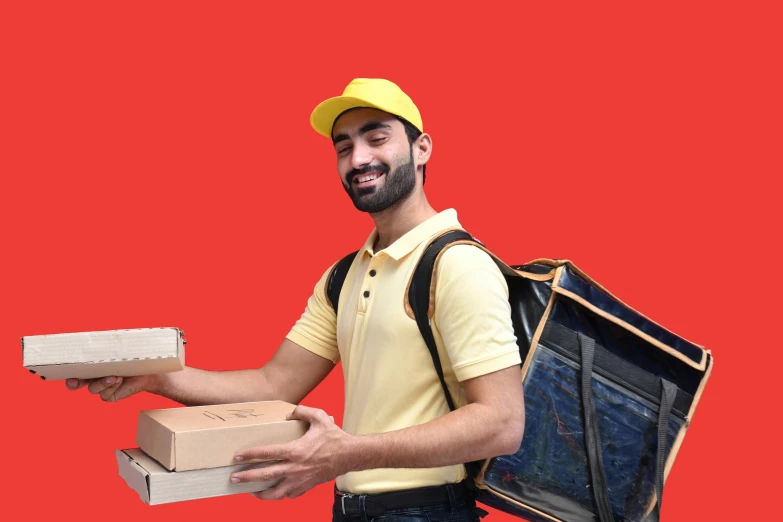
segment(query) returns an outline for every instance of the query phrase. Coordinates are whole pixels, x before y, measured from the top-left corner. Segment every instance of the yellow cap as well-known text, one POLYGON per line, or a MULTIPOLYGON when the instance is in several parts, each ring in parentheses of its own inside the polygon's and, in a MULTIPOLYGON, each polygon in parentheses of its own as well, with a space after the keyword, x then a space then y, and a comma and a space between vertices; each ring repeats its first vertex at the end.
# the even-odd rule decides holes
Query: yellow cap
POLYGON ((356 78, 345 89, 342 96, 330 98, 319 104, 313 111, 310 118, 311 125, 319 133, 331 139, 331 134, 334 123, 338 116, 349 109, 363 107, 375 108, 403 118, 423 132, 423 122, 418 109, 410 98, 393 82, 383 79, 376 79, 356 78))

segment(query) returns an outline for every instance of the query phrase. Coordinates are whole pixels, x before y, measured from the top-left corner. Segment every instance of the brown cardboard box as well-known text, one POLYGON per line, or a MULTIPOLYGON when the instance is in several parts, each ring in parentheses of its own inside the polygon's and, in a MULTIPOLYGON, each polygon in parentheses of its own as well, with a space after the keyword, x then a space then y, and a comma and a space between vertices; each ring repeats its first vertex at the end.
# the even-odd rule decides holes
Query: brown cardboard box
POLYGON ((23 361, 24 367, 48 380, 75 378, 87 379, 108 376, 121 376, 125 377, 177 371, 184 369, 184 343, 183 334, 179 329, 170 327, 71 333, 29 336, 22 337, 23 361))
POLYGON ((285 420, 286 415, 296 409, 294 405, 279 400, 208 406, 187 407, 142 411, 139 416, 136 442, 142 450, 168 470, 180 472, 192 470, 235 465, 234 455, 239 451, 253 447, 290 442, 304 435, 309 427, 309 423, 298 420, 285 420))
POLYGON ((243 493, 262 491, 275 485, 278 481, 264 482, 252 482, 233 484, 229 480, 232 473, 267 466, 271 462, 259 462, 208 469, 179 472, 168 471, 142 451, 137 449, 116 450, 116 455, 119 473, 129 487, 135 490, 145 503, 152 505, 243 493))

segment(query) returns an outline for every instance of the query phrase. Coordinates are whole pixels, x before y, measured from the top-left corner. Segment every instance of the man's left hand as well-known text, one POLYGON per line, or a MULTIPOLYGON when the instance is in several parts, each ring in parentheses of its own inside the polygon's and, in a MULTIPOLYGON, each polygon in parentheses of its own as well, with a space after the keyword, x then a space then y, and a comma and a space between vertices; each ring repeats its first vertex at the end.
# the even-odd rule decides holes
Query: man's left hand
POLYGON ((240 462, 255 459, 280 461, 266 467, 232 474, 230 482, 260 482, 281 480, 275 487, 252 494, 261 500, 274 500, 297 497, 316 486, 351 470, 352 464, 349 453, 353 436, 345 432, 336 425, 323 410, 301 406, 297 406, 293 412, 286 417, 290 420, 303 420, 310 423, 309 429, 305 435, 294 441, 282 444, 256 447, 236 453, 235 459, 240 462))

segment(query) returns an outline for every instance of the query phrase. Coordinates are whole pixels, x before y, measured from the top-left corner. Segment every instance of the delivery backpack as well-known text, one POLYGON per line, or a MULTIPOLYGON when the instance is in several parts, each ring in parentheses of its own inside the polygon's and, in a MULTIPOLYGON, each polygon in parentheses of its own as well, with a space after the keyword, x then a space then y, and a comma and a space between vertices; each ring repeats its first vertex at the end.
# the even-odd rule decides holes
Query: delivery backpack
MULTIPOLYGON (((429 297, 435 296, 433 274, 440 255, 452 245, 473 244, 490 254, 507 280, 514 329, 523 363, 521 372, 525 406, 525 434, 518 452, 466 465, 479 502, 533 522, 556 521, 583 522, 658 521, 664 481, 679 450, 713 365, 710 352, 668 331, 621 302, 569 261, 538 259, 516 267, 505 264, 464 230, 449 230, 429 242, 413 274, 406 298, 429 350, 451 411, 456 408, 445 383, 430 324, 434 306, 429 297)), ((342 285, 356 252, 337 262, 328 279, 327 294, 336 312, 342 285)))

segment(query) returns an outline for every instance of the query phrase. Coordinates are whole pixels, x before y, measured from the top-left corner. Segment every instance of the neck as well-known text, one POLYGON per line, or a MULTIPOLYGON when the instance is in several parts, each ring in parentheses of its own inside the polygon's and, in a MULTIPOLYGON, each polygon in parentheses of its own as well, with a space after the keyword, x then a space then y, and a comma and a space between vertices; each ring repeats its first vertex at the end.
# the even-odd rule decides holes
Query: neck
POLYGON ((423 191, 418 189, 409 197, 399 202, 380 213, 372 214, 378 234, 373 250, 377 252, 388 247, 408 232, 437 213, 429 204, 423 191))

